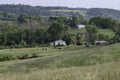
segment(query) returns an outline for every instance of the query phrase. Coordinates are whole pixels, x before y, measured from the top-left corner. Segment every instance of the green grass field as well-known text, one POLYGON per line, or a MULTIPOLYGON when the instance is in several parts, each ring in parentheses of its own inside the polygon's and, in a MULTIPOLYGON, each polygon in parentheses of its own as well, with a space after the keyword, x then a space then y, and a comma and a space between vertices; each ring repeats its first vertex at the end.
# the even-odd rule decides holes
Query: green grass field
POLYGON ((115 34, 112 30, 108 29, 99 29, 99 33, 102 34, 110 36, 108 37, 113 37, 115 34))
MULTIPOLYGON (((106 35, 110 37, 113 37, 115 34, 112 30, 108 29, 98 29, 98 33, 106 35)), ((85 33, 86 31, 84 28, 82 29, 73 29, 69 30, 70 35, 71 34, 75 34, 75 35, 79 33, 85 33)))
POLYGON ((69 33, 72 34, 77 35, 75 34, 81 33, 85 33, 86 31, 84 28, 82 29, 73 29, 69 30, 69 33))
POLYGON ((33 53, 37 53, 41 57, 29 59, 17 60, 6 61, 0 62, 0 80, 120 80, 120 44, 112 44, 114 45, 104 46, 92 46, 88 48, 86 48, 83 46, 73 46, 57 48, 51 47, 44 47, 46 50, 43 49, 43 47, 32 48, 11 49, 6 49, 0 50, 0 54, 8 54, 16 56, 20 55, 27 54, 31 55, 33 53))
POLYGON ((76 10, 72 10, 60 9, 55 9, 57 10, 52 10, 50 11, 57 12, 77 12, 84 16, 85 16, 87 12, 86 11, 76 10))

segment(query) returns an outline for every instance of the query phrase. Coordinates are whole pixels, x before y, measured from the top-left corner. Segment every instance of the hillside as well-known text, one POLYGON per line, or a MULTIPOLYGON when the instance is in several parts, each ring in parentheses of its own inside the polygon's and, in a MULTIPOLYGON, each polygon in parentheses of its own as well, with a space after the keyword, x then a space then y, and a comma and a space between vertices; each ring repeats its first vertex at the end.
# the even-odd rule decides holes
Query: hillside
POLYGON ((97 8, 85 9, 87 8, 76 8, 60 7, 49 7, 35 6, 35 7, 28 5, 14 5, 10 4, 12 5, 4 4, 6 5, 0 5, 0 11, 12 13, 17 14, 25 14, 30 15, 49 16, 47 17, 52 16, 65 16, 67 17, 75 15, 81 15, 79 14, 83 15, 86 19, 88 19, 94 16, 107 17, 108 17, 118 20, 120 23, 120 11, 118 10, 111 9, 97 8))
POLYGON ((120 22, 120 11, 118 10, 99 8, 90 8, 92 9, 81 8, 55 7, 32 6, 28 5, 24 5, 18 4, 20 5, 8 4, 2 4, 0 7, 0 80, 120 80, 120 22), (59 41, 57 45, 51 46, 50 45, 51 42, 56 42, 56 40, 64 42, 64 46, 59 41), (80 24, 87 26, 84 28, 78 29, 78 25, 82 25, 80 24), (96 43, 96 40, 100 41, 100 43, 96 43), (93 17, 95 16, 101 16, 99 17, 93 17))
POLYGON ((38 48, 14 49, 11 50, 7 49, 0 50, 1 55, 2 54, 4 54, 8 53, 9 50, 10 54, 16 56, 22 53, 22 54, 36 53, 40 55, 41 55, 41 57, 32 59, 18 60, 10 61, 0 62, 0 79, 3 80, 35 80, 33 79, 40 80, 78 80, 76 79, 83 80, 114 80, 112 79, 119 80, 120 78, 120 64, 119 66, 120 60, 120 46, 119 46, 120 44, 113 44, 115 45, 103 46, 95 47, 95 46, 88 48, 83 47, 85 46, 75 46, 63 47, 60 49, 49 47, 48 46, 47 50, 42 50, 42 48, 38 48))

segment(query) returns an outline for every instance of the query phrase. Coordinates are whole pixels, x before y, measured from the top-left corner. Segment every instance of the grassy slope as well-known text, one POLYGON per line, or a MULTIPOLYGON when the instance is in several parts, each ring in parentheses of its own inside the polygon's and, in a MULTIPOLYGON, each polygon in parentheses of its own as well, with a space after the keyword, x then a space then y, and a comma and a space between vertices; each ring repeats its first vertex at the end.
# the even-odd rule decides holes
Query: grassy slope
POLYGON ((52 10, 50 11, 57 12, 77 12, 84 16, 85 16, 87 12, 86 11, 78 10, 72 10, 60 9, 55 9, 57 10, 52 10))
POLYGON ((73 29, 69 30, 70 35, 71 34, 75 34, 75 35, 79 33, 85 33, 86 31, 84 28, 82 29, 73 29))
MULTIPOLYGON (((120 60, 120 44, 116 44, 112 45, 103 47, 97 47, 85 48, 81 46, 72 46, 68 48, 57 49, 49 48, 44 52, 41 51, 44 51, 40 48, 37 48, 39 54, 44 54, 45 56, 43 57, 38 58, 34 59, 20 60, 4 62, 0 62, 0 80, 119 80, 120 78, 120 64, 119 66, 120 60), (51 51, 50 53, 48 52, 51 51), (50 55, 48 56, 45 55, 50 55)), ((36 48, 28 49, 24 49, 18 49, 18 53, 19 53, 25 50, 27 52, 36 51, 36 48), (31 51, 29 51, 30 49, 31 51)), ((15 55, 17 55, 17 49, 16 52, 10 53, 15 55)), ((0 54, 3 51, 5 54, 6 50, 1 50, 0 54)))
MULTIPOLYGON (((106 35, 108 35, 109 37, 113 37, 115 34, 112 30, 108 29, 100 29, 99 28, 98 33, 106 35)), ((87 31, 84 29, 72 29, 68 32, 71 34, 83 33, 87 31)))
POLYGON ((113 37, 115 34, 112 30, 108 29, 99 29, 99 33, 102 34, 107 35, 111 37, 113 37))
POLYGON ((99 64, 94 66, 90 66, 86 67, 87 66, 82 67, 78 67, 64 68, 60 69, 48 70, 44 70, 32 71, 29 73, 15 73, 1 74, 0 80, 120 80, 120 63, 107 63, 109 64, 105 64, 99 65, 99 64))

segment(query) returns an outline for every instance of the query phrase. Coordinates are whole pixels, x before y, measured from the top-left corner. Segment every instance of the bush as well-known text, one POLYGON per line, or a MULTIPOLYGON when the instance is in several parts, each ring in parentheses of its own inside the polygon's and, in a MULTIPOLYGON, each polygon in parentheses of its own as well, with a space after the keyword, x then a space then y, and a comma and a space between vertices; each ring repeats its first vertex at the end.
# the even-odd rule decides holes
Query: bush
POLYGON ((0 61, 4 61, 15 60, 17 58, 15 56, 7 54, 1 54, 0 57, 0 61))
POLYGON ((25 54, 21 56, 18 56, 19 59, 26 59, 31 58, 27 55, 29 54, 25 54))
POLYGON ((5 47, 4 46, 0 46, 0 49, 5 49, 5 47))
POLYGON ((39 55, 35 53, 33 53, 31 57, 31 58, 35 58, 39 57, 39 55))

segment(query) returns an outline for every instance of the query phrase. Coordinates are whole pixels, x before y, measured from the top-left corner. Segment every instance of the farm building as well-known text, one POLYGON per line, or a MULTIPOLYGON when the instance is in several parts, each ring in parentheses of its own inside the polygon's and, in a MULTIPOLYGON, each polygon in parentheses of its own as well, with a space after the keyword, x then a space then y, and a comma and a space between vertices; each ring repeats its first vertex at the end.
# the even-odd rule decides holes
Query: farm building
POLYGON ((108 45, 110 43, 108 41, 100 40, 96 40, 95 43, 97 45, 108 45))
POLYGON ((78 27, 76 28, 80 29, 85 28, 86 25, 83 25, 81 24, 76 26, 78 27))
POLYGON ((55 41, 50 43, 51 46, 57 46, 61 45, 65 46, 66 44, 66 42, 62 40, 57 40, 55 41))

